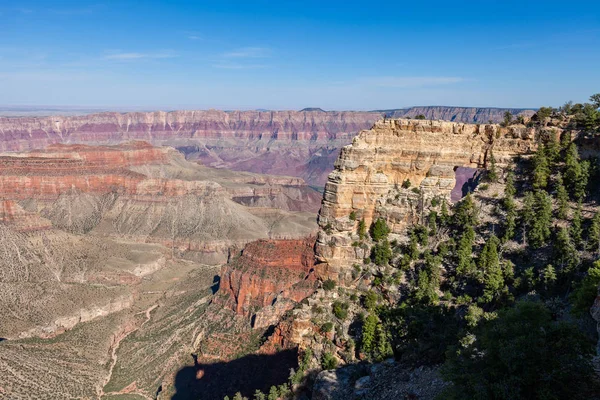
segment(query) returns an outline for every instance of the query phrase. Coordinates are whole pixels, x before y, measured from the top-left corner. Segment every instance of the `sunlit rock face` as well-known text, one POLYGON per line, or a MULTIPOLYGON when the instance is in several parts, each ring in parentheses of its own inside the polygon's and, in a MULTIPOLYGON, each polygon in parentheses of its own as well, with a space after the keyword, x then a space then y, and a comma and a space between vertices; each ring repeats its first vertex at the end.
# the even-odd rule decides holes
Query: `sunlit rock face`
POLYGON ((363 219, 368 227, 377 216, 385 217, 393 232, 400 233, 410 224, 418 221, 421 215, 417 210, 426 208, 434 198, 450 200, 458 178, 460 185, 455 200, 463 194, 463 186, 476 179, 474 171, 488 166, 493 153, 498 169, 506 166, 516 155, 528 153, 536 149, 536 131, 523 125, 516 125, 505 128, 493 124, 479 125, 439 121, 395 119, 378 121, 370 130, 361 131, 353 140, 352 144, 343 148, 326 185, 319 217, 320 228, 316 248, 318 262, 317 271, 321 276, 344 280, 349 278, 352 264, 362 262, 362 257, 366 256, 361 248, 351 245, 358 240, 357 229, 359 220, 363 219), (410 189, 402 188, 403 182, 410 182, 410 189))
POLYGON ((250 243, 246 246, 240 255, 234 258, 226 265, 222 267, 219 293, 226 305, 237 313, 252 318, 254 327, 264 327, 277 323, 283 314, 316 290, 316 280, 314 272, 314 237, 302 240, 262 240, 250 243))

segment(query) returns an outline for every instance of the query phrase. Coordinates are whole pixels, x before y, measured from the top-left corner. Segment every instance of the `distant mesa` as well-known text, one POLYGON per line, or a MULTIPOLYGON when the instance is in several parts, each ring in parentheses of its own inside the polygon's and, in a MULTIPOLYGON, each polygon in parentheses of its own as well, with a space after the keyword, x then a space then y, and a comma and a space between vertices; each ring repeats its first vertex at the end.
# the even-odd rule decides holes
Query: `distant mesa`
POLYGON ((305 108, 301 110, 299 111, 301 112, 327 112, 321 108, 317 107, 307 107, 309 108, 305 108))

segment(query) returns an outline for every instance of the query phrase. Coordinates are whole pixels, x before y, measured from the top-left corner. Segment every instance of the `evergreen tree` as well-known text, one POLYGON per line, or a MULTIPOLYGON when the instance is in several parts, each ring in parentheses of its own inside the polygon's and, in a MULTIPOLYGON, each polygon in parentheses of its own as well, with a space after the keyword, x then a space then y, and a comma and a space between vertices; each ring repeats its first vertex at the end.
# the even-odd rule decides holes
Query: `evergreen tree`
POLYGON ((468 226, 458 242, 457 257, 457 268, 456 270, 459 277, 472 277, 475 273, 476 267, 472 257, 473 249, 473 245, 475 238, 475 232, 472 227, 468 226))
POLYGON ((592 104, 596 109, 600 109, 600 93, 599 93, 591 96, 590 97, 590 101, 592 104))
POLYGON ((557 214, 557 217, 561 219, 565 219, 568 217, 569 203, 569 197, 566 189, 563 183, 562 175, 559 173, 557 176, 555 185, 556 185, 557 214))
POLYGON ((509 170, 506 177, 505 182, 505 190, 504 188, 505 197, 509 197, 511 198, 515 196, 516 192, 515 184, 514 179, 514 172, 511 170, 509 170))
POLYGON ((441 279, 441 257, 435 256, 428 252, 425 257, 425 265, 419 272, 417 280, 416 289, 414 293, 414 297, 417 301, 432 305, 437 304, 439 299, 438 295, 441 279))
POLYGON ((551 264, 548 264, 541 272, 541 280, 544 284, 544 290, 548 290, 551 285, 553 285, 557 278, 556 272, 554 268, 551 264))
POLYGON ((491 182, 497 182, 498 178, 498 175, 496 167, 496 161, 492 151, 490 149, 490 164, 489 168, 487 172, 487 179, 491 182))
POLYGON ((559 143, 556 139, 554 135, 552 135, 545 145, 546 156, 551 167, 554 164, 559 161, 561 148, 559 143))
POLYGON ((554 252, 554 258, 559 264, 561 272, 571 272, 579 263, 579 255, 569 235, 568 228, 560 227, 557 233, 553 248, 554 252))
POLYGON ((279 397, 279 392, 277 386, 273 385, 275 386, 271 386, 268 396, 268 400, 277 400, 279 397))
POLYGON ((577 207, 573 215, 573 218, 571 222, 569 234, 573 242, 576 247, 581 247, 582 241, 582 232, 583 234, 582 223, 581 202, 579 202, 577 207))
POLYGON ((458 227, 464 228, 469 227, 474 227, 477 223, 477 211, 472 197, 470 193, 469 193, 455 206, 453 218, 453 223, 458 227))
POLYGON ((545 189, 548 183, 548 179, 550 175, 550 169, 548 160, 545 149, 543 144, 540 144, 537 151, 534 156, 533 161, 533 180, 532 182, 534 189, 545 189))
POLYGON ((515 400, 540 400, 561 399, 580 400, 594 398, 597 393, 598 386, 591 362, 594 348, 574 323, 553 321, 551 312, 542 303, 530 302, 519 302, 514 307, 501 311, 497 318, 481 325, 476 332, 476 340, 465 343, 454 352, 449 352, 449 359, 442 370, 445 380, 453 383, 440 398, 451 400, 515 400))
POLYGON ((417 235, 412 231, 409 237, 408 254, 410 260, 416 260, 418 259, 420 254, 418 246, 418 239, 417 235))
POLYGON ((565 156, 565 165, 564 178, 567 183, 567 187, 572 198, 579 201, 585 197, 585 193, 589 176, 589 161, 580 162, 578 150, 575 143, 570 143, 565 156))
POLYGON ((514 238, 516 227, 516 220, 517 216, 516 209, 516 204, 514 200, 514 196, 516 192, 514 184, 514 173, 511 171, 509 171, 505 180, 505 187, 504 191, 505 195, 503 202, 503 206, 506 213, 504 224, 504 234, 501 241, 505 242, 514 238))
POLYGON ((372 224, 370 230, 370 234, 372 239, 377 242, 383 239, 386 239, 390 231, 389 227, 387 225, 385 219, 379 218, 374 222, 372 224))
POLYGON ((503 115, 503 119, 502 126, 507 127, 512 123, 513 117, 512 113, 511 112, 507 110, 508 111, 505 111, 503 115))
POLYGON ((440 213, 440 225, 443 226, 447 226, 450 222, 450 216, 449 214, 447 202, 445 198, 442 201, 440 213))
POLYGON ((430 235, 434 236, 437 232, 437 221, 438 219, 437 212, 433 211, 430 211, 430 212, 427 219, 428 219, 428 226, 430 230, 430 235))
POLYGON ((534 193, 528 192, 524 199, 524 205, 522 211, 522 219, 524 230, 524 241, 534 248, 538 248, 545 244, 551 234, 552 210, 552 202, 550 196, 544 191, 538 190, 534 193))
POLYGON ((371 254, 371 258, 374 263, 379 266, 383 266, 387 265, 392 257, 392 251, 389 243, 387 240, 383 240, 373 246, 371 254))
POLYGON ((575 200, 579 201, 583 201, 586 196, 587 188, 589 179, 590 171, 590 162, 587 160, 585 160, 580 163, 580 174, 578 179, 574 185, 574 196, 575 200))
POLYGON ((597 212, 592 219, 592 221, 589 232, 588 243, 588 249, 598 255, 600 254, 600 212, 597 212))
MULTIPOLYGON (((505 242, 513 239, 515 235, 516 231, 516 222, 517 214, 515 205, 507 210, 504 222, 504 233, 502 239, 503 242, 505 242)), ((514 205, 514 200, 513 203, 514 205)))
POLYGON ((480 282, 484 284, 484 289, 483 296, 481 296, 481 301, 488 303, 498 297, 505 285, 503 272, 500 263, 498 252, 500 241, 495 235, 492 235, 485 244, 479 259, 479 264, 480 282))
POLYGON ((561 135, 560 140, 560 144, 561 150, 567 150, 571 143, 571 136, 570 132, 563 132, 561 135))

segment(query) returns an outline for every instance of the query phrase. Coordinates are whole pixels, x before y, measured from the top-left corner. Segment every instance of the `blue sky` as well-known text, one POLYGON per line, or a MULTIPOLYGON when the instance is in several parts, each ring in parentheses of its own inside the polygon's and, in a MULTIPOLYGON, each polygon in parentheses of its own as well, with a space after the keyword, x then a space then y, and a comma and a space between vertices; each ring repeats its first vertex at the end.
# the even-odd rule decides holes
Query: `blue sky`
POLYGON ((204 108, 241 109, 299 109, 305 107, 364 110, 424 105, 523 107, 558 106, 567 100, 586 101, 590 94, 600 92, 600 1, 407 1, 226 1, 12 1, 0 0, 0 105, 70 105, 92 107, 140 107, 149 109, 204 108))

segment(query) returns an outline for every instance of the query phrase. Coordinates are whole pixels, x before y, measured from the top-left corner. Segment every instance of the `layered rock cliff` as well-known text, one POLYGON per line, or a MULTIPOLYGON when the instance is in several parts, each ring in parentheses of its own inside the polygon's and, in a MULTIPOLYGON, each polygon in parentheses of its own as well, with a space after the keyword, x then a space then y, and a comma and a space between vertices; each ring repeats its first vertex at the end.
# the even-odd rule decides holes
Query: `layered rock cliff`
POLYGON ((253 326, 257 328, 276 324, 285 312, 314 292, 316 287, 316 280, 314 272, 314 238, 308 238, 303 240, 256 241, 246 245, 241 254, 222 267, 219 294, 223 296, 227 306, 240 315, 253 318, 253 326))
POLYGON ((79 234, 115 235, 141 241, 163 244, 176 251, 197 253, 205 262, 225 262, 230 245, 240 246, 255 239, 274 237, 301 237, 312 232, 309 214, 290 214, 289 211, 316 212, 319 205, 319 193, 307 187, 301 179, 290 177, 272 177, 210 169, 184 160, 181 154, 170 148, 157 148, 141 141, 113 146, 53 145, 44 150, 25 153, 6 153, 0 157, 0 221, 9 224, 21 232, 45 229, 52 227, 79 234))
MULTIPOLYGON (((362 131, 351 144, 343 148, 326 185, 319 220, 320 229, 316 249, 319 264, 317 269, 321 276, 348 280, 352 264, 359 262, 367 255, 360 246, 353 245, 359 240, 358 231, 359 220, 364 219, 367 228, 376 216, 384 216, 394 232, 400 233, 409 224, 422 218, 422 211, 434 198, 450 200, 450 194, 456 183, 455 170, 459 167, 484 168, 489 164, 492 152, 498 166, 502 167, 516 155, 530 152, 536 148, 535 138, 543 132, 520 124, 504 128, 497 125, 478 125, 438 121, 397 119, 379 121, 369 130, 362 131), (402 186, 405 181, 410 183, 410 189, 402 186)), ((559 134, 548 129, 548 134, 559 134)))
MULTIPOLYGON (((302 111, 243 111, 227 112, 214 110, 200 111, 147 112, 119 113, 111 112, 78 116, 22 117, 18 118, 0 117, 0 151, 19 151, 43 148, 54 143, 114 144, 131 140, 143 140, 155 145, 169 145, 177 148, 190 159, 198 160, 207 166, 260 173, 297 176, 304 179, 311 185, 323 186, 341 147, 349 143, 354 135, 361 130, 370 128, 374 122, 386 115, 394 117, 424 115, 428 117, 466 122, 500 122, 504 109, 447 107, 414 107, 409 109, 369 112, 326 112, 318 109, 302 111)), ((524 110, 510 109, 515 114, 524 110)))
POLYGON ((496 108, 474 107, 459 107, 437 106, 425 106, 423 107, 414 107, 386 112, 386 116, 392 118, 413 118, 419 115, 423 115, 427 120, 442 120, 455 122, 476 123, 490 123, 488 122, 498 123, 502 121, 506 112, 511 113, 515 118, 518 114, 530 117, 535 113, 532 109, 510 108, 496 108))

